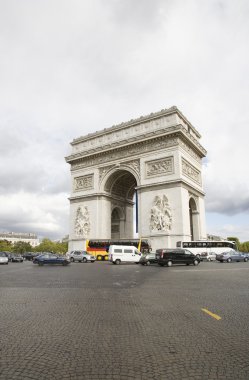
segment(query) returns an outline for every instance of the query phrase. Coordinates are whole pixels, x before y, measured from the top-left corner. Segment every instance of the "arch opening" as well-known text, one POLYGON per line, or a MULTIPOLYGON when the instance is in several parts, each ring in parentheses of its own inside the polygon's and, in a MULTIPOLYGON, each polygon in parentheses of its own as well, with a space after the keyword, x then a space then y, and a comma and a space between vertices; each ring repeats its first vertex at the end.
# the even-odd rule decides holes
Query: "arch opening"
POLYGON ((134 175, 126 170, 120 169, 112 173, 106 181, 104 188, 105 192, 109 193, 111 200, 110 204, 111 210, 111 218, 110 222, 111 226, 111 239, 124 239, 134 238, 135 232, 137 231, 138 207, 136 199, 136 191, 137 181, 134 175))
POLYGON ((190 230, 191 240, 195 240, 198 239, 199 235, 199 213, 197 207, 196 201, 192 198, 190 198, 189 203, 189 214, 190 230))

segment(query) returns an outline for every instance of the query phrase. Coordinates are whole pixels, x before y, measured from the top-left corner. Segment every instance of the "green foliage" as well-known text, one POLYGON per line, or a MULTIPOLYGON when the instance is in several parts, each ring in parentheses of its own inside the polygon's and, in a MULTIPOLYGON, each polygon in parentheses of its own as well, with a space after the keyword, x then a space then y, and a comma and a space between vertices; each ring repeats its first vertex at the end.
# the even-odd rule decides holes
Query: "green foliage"
POLYGON ((68 244, 66 243, 54 242, 47 238, 44 238, 40 244, 33 249, 37 252, 51 252, 59 254, 63 254, 67 252, 68 248, 68 244))
POLYGON ((8 252, 12 251, 13 247, 12 243, 9 241, 5 240, 1 240, 0 243, 0 251, 8 251, 8 252))
POLYGON ((227 237, 227 240, 232 241, 234 241, 236 244, 237 249, 240 250, 240 249, 241 244, 238 238, 236 237, 227 237))
POLYGON ((30 243, 19 241, 14 244, 13 251, 14 252, 22 254, 26 252, 31 252, 32 250, 32 245, 31 247, 30 243))
POLYGON ((245 242, 240 244, 240 246, 239 250, 243 252, 249 252, 249 241, 247 241, 245 242))

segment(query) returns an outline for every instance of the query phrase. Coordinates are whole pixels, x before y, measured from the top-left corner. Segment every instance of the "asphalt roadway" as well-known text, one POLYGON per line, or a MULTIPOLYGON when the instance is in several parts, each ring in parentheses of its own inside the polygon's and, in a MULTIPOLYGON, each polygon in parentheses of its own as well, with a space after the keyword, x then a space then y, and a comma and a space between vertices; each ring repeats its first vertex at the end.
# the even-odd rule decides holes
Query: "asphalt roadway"
POLYGON ((156 265, 147 267, 133 264, 117 266, 107 262, 83 263, 73 263, 66 267, 60 266, 46 266, 40 267, 30 262, 0 265, 0 380, 14 379, 23 380, 110 379, 181 379, 249 379, 249 263, 202 263, 196 267, 190 266, 160 267, 156 265))

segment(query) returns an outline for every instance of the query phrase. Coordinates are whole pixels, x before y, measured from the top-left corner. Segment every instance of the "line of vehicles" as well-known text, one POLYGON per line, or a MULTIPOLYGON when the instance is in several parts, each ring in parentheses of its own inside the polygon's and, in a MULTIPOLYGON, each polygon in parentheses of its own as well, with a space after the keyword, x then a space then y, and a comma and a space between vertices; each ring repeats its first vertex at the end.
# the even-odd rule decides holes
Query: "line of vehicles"
POLYGON ((132 240, 122 239, 117 241, 109 240, 100 240, 88 241, 87 247, 91 246, 90 251, 77 250, 69 252, 65 255, 59 255, 49 252, 44 252, 39 254, 30 252, 23 255, 6 252, 0 252, 0 264, 8 264, 8 262, 23 262, 24 260, 32 260, 34 264, 42 265, 47 264, 58 264, 67 265, 72 262, 86 263, 91 262, 100 261, 99 252, 102 252, 101 260, 107 260, 116 265, 123 263, 139 263, 143 265, 148 265, 156 263, 162 266, 171 266, 174 264, 198 265, 201 261, 212 261, 216 260, 222 262, 242 261, 247 262, 249 259, 249 253, 237 252, 235 243, 230 241, 189 241, 177 242, 176 248, 161 248, 152 253, 148 239, 134 239, 132 240))

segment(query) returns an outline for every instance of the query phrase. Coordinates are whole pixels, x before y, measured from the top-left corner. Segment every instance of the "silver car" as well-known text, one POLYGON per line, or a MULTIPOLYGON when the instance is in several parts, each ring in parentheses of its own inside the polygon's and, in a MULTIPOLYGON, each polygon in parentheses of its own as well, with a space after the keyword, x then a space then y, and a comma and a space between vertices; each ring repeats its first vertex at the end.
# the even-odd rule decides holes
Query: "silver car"
POLYGON ((241 252, 240 252, 233 250, 231 250, 227 252, 223 252, 222 254, 217 254, 216 256, 216 260, 222 262, 227 262, 229 263, 234 262, 238 262, 242 261, 246 262, 248 261, 248 257, 241 252))
POLYGON ((8 257, 8 255, 4 252, 0 252, 0 264, 5 264, 7 265, 9 260, 8 257))
POLYGON ((90 262, 94 263, 96 261, 96 257, 92 255, 91 255, 86 251, 71 251, 67 256, 71 262, 78 262, 85 263, 90 262))
POLYGON ((210 262, 211 261, 215 261, 216 259, 216 253, 214 252, 202 252, 200 256, 200 257, 202 261, 206 261, 210 262))

